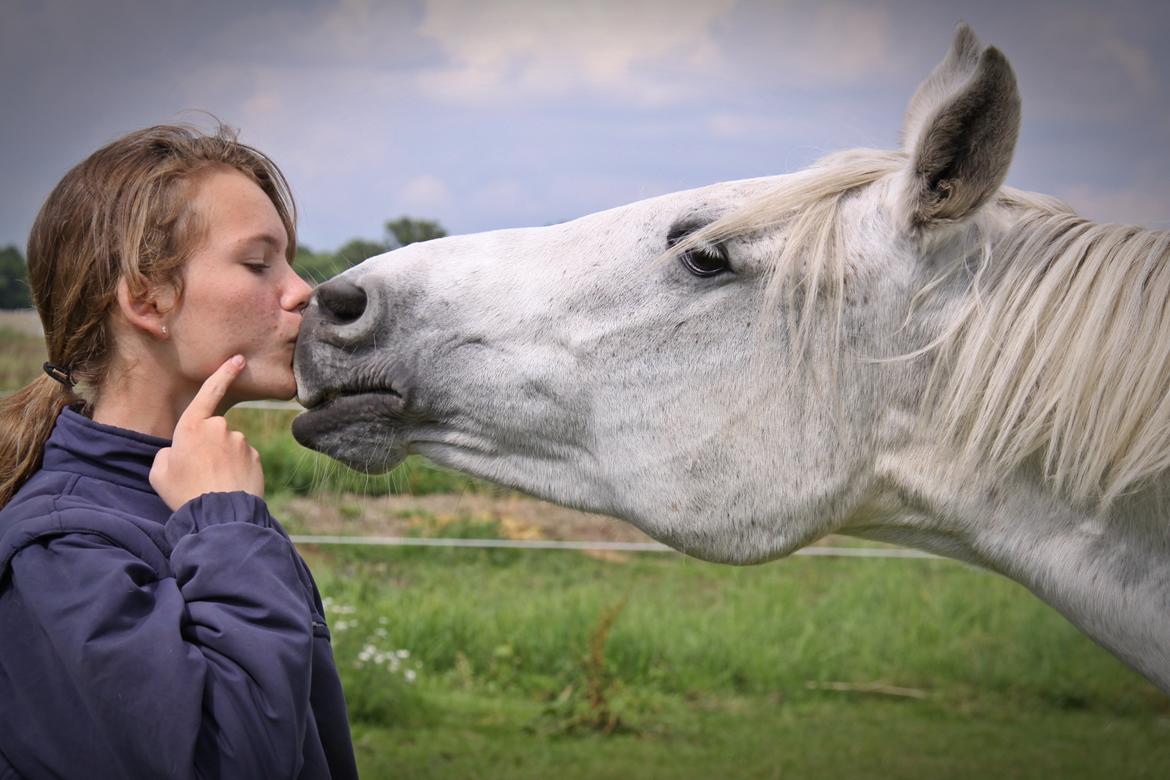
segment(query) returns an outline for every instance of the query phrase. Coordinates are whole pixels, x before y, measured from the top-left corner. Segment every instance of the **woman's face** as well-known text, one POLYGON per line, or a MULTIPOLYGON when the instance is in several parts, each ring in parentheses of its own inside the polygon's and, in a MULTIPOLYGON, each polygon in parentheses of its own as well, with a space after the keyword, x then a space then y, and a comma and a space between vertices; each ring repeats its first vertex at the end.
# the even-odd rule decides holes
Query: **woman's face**
POLYGON ((247 366, 225 397, 229 403, 267 398, 290 399, 297 392, 292 369, 293 349, 301 322, 301 311, 311 295, 311 287, 296 274, 285 259, 288 236, 274 206, 261 189, 240 172, 225 168, 202 173, 197 181, 192 204, 205 229, 203 240, 183 270, 183 293, 165 321, 176 355, 178 378, 197 389, 208 376, 233 354, 245 355, 247 366))

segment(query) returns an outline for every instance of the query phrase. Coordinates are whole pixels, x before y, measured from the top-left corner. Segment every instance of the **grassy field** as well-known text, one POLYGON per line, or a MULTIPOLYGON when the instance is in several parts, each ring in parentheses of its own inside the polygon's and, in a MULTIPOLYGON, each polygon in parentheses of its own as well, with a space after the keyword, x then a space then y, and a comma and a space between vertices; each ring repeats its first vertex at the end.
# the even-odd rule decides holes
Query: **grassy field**
POLYGON ((365 777, 456 778, 751 778, 972 778, 1162 778, 1166 776, 1165 731, 1117 721, 1102 726, 1100 718, 1073 712, 1062 716, 1007 707, 984 713, 958 713, 929 705, 907 705, 877 700, 844 702, 826 700, 778 704, 764 700, 722 697, 708 702, 682 702, 660 710, 671 725, 652 735, 536 740, 516 725, 528 718, 533 707, 517 700, 503 701, 454 695, 442 699, 446 718, 433 727, 401 731, 356 727, 359 763, 365 777))
POLYGON ((21 387, 40 375, 42 363, 46 360, 44 343, 40 338, 17 328, 14 323, 5 319, 0 319, 0 390, 12 390, 21 387))
MULTIPOLYGON (((671 554, 593 556, 569 552, 305 546, 325 599, 363 776, 427 778, 920 778, 1164 778, 1170 771, 1170 701, 1022 589, 1001 578, 946 561, 795 559, 750 568, 718 567, 671 554)), ((298 447, 287 432, 292 413, 237 409, 230 417, 262 454, 272 510, 294 531, 314 532, 328 515, 369 528, 386 499, 358 499, 354 494, 418 496, 393 505, 413 533, 471 537, 505 536, 515 530, 508 517, 464 512, 455 519, 431 516, 421 497, 499 495, 498 489, 414 460, 389 477, 364 477, 298 447)), ((0 387, 9 389, 37 373, 43 348, 26 331, 0 329, 0 387)))
POLYGON ((330 600, 336 655, 346 683, 361 766, 368 777, 1024 777, 1165 777, 1170 765, 1170 702, 1012 582, 945 561, 794 559, 751 568, 720 567, 671 555, 640 554, 609 561, 569 552, 306 549, 305 553, 330 600))

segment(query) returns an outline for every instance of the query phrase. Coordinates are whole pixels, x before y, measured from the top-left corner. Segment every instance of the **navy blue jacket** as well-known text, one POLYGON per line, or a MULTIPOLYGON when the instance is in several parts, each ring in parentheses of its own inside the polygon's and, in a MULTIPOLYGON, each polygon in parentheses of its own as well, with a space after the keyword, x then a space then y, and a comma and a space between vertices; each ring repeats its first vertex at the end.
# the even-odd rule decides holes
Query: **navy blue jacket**
POLYGON ((261 499, 241 492, 204 494, 172 513, 147 482, 154 455, 166 440, 98 424, 67 408, 59 417, 44 451, 43 465, 0 513, 0 780, 10 777, 126 778, 348 778, 357 776, 345 706, 320 599, 308 569, 261 499))

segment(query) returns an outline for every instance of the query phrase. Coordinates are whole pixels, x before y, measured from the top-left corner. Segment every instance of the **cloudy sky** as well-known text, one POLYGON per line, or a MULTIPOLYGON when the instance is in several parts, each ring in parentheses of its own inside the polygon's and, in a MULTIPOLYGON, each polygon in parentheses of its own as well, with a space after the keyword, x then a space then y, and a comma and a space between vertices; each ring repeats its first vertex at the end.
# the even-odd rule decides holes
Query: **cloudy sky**
POLYGON ((205 111, 240 129, 242 138, 272 155, 289 176, 301 209, 301 239, 312 248, 330 249, 355 236, 379 237, 383 220, 404 214, 437 219, 453 233, 552 223, 657 194, 718 181, 797 170, 830 151, 855 146, 894 147, 904 106, 917 84, 945 52, 957 20, 967 20, 984 41, 1001 47, 1015 66, 1024 100, 1023 130, 1008 183, 1062 197, 1087 216, 1170 228, 1170 5, 1165 2, 1056 0, 899 2, 785 2, 781 0, 412 0, 385 3, 372 0, 72 0, 0 0, 0 178, 0 243, 23 246, 36 211, 56 180, 87 153, 128 130, 165 121, 206 122, 205 111))

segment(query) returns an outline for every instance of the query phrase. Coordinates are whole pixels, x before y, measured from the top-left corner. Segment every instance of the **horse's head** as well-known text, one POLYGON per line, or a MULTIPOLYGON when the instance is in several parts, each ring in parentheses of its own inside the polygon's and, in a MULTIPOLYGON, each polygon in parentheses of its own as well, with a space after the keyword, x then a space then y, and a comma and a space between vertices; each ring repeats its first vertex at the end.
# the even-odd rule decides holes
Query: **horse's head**
POLYGON ((375 257, 320 287, 306 315, 296 360, 300 399, 309 410, 293 424, 297 440, 358 468, 381 472, 410 453, 568 505, 622 517, 679 549, 708 559, 745 562, 782 555, 836 527, 873 496, 874 458, 885 443, 908 432, 925 388, 929 357, 905 358, 940 335, 948 325, 945 290, 967 287, 944 270, 958 268, 1007 170, 1017 131, 1020 101, 1005 57, 961 27, 949 55, 923 84, 909 105, 900 152, 845 152, 797 174, 728 183, 658 197, 557 225, 434 240, 375 257))

